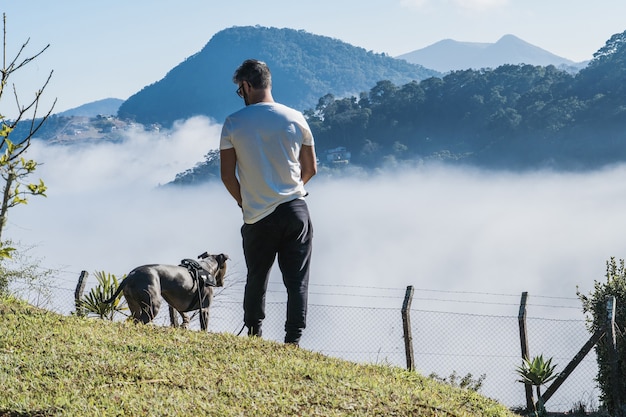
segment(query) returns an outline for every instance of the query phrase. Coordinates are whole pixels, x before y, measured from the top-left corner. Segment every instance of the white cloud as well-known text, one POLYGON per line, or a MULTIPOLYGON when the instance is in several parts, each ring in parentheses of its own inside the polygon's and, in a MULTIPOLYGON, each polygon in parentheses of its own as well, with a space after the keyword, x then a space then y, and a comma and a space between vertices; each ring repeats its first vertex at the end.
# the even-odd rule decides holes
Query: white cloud
POLYGON ((75 274, 84 269, 90 272, 103 269, 122 275, 134 262, 147 261, 156 262, 167 253, 171 256, 194 256, 195 252, 201 253, 210 242, 206 241, 193 248, 192 254, 182 255, 183 250, 192 239, 187 239, 186 234, 195 234, 194 224, 207 224, 211 222, 204 214, 216 207, 210 194, 211 187, 196 191, 193 196, 172 190, 163 191, 157 187, 174 179, 175 175, 203 160, 207 151, 217 148, 221 126, 213 125, 208 119, 197 117, 177 125, 171 132, 129 132, 122 143, 94 143, 71 146, 52 146, 34 141, 27 156, 42 163, 35 174, 43 179, 48 187, 47 198, 31 197, 28 205, 16 207, 9 213, 7 237, 38 246, 33 252, 46 259, 50 267, 69 269, 75 274))
POLYGON ((435 2, 431 0, 400 0, 401 7, 412 9, 421 10, 430 7, 442 7, 449 10, 450 6, 464 10, 480 12, 506 6, 509 4, 509 0, 447 0, 435 2))
POLYGON ((509 3, 509 0, 453 0, 456 5, 469 10, 482 11, 495 8, 499 8, 505 6, 509 3))
MULTIPOLYGON (((611 257, 626 258, 622 227, 626 210, 626 165, 581 175, 544 172, 517 174, 435 166, 390 172, 364 179, 314 178, 309 184, 309 203, 315 231, 310 304, 342 306, 397 308, 407 285, 417 288, 413 309, 504 316, 515 315, 521 292, 527 291, 535 304, 550 303, 538 297, 565 297, 556 303, 575 306, 558 312, 581 321, 581 312, 576 297, 577 285, 584 294, 592 291, 594 280, 604 280, 605 262, 611 257)), ((219 127, 197 118, 180 126, 172 135, 139 133, 128 137, 125 143, 82 146, 33 146, 33 158, 45 163, 40 173, 50 186, 49 198, 36 198, 10 212, 6 237, 35 247, 29 252, 49 268, 61 269, 54 282, 56 294, 52 308, 65 313, 73 310, 73 294, 80 271, 106 271, 121 276, 137 266, 149 263, 175 263, 207 251, 230 255, 227 287, 220 293, 218 305, 212 312, 213 328, 236 333, 241 327, 242 283, 246 277, 240 237, 241 213, 221 183, 192 187, 155 189, 157 184, 188 168, 218 143, 219 127)), ((272 314, 267 320, 268 335, 281 339, 283 307, 272 304, 285 298, 277 267, 273 268, 268 299, 272 314)), ((306 341, 327 348, 322 334, 311 334, 306 341)), ((481 372, 491 371, 477 359, 462 366, 478 366, 481 372)), ((542 317, 541 306, 532 305, 533 316, 542 317)), ((165 324, 167 309, 160 316, 165 324)), ((96 283, 90 278, 88 288, 96 283)))
MULTIPOLYGON (((311 279, 314 284, 404 288, 409 284, 422 289, 516 294, 526 291, 535 294, 575 297, 576 287, 588 293, 596 279, 603 279, 605 263, 611 256, 626 258, 626 245, 621 228, 626 207, 626 166, 585 174, 560 174, 548 172, 517 174, 432 166, 381 174, 365 180, 316 178, 307 186, 316 235, 311 279)), ((171 135, 139 132, 120 144, 94 144, 74 147, 34 145, 30 157, 45 163, 38 172, 49 186, 49 198, 32 198, 28 205, 12 209, 5 237, 35 245, 33 252, 52 268, 63 268, 69 289, 81 270, 105 270, 120 275, 143 263, 171 263, 207 251, 228 253, 231 257, 231 278, 241 280, 246 275, 240 238, 241 214, 221 183, 178 189, 156 189, 157 184, 169 181, 176 174, 194 165, 210 149, 216 148, 220 127, 200 118, 181 124, 171 135)), ((276 267, 273 280, 280 284, 276 267)))
POLYGON ((400 0, 400 5, 403 7, 415 9, 420 9, 426 6, 430 3, 430 0, 400 0))
POLYGON ((618 225, 623 222, 622 210, 626 207, 626 187, 617 180, 625 173, 623 168, 588 174, 558 174, 547 172, 528 174, 491 173, 475 170, 432 167, 382 176, 374 181, 349 180, 317 183, 311 193, 312 212, 318 217, 317 256, 325 258, 315 266, 323 269, 322 278, 330 280, 338 276, 345 280, 371 285, 392 283, 401 287, 410 284, 424 288, 455 289, 467 291, 557 293, 575 297, 576 286, 590 290, 593 279, 602 278, 605 260, 611 256, 624 257, 626 249, 618 225))
POLYGON ((156 132, 149 132, 138 130, 126 132, 124 141, 115 143, 92 143, 64 146, 48 146, 44 143, 34 141, 29 151, 29 157, 43 164, 36 174, 41 175, 49 189, 49 194, 85 192, 91 190, 116 189, 120 187, 142 187, 147 188, 171 181, 177 173, 193 166, 202 160, 207 151, 218 147, 219 127, 210 124, 209 118, 196 117, 176 125, 172 131, 156 132))

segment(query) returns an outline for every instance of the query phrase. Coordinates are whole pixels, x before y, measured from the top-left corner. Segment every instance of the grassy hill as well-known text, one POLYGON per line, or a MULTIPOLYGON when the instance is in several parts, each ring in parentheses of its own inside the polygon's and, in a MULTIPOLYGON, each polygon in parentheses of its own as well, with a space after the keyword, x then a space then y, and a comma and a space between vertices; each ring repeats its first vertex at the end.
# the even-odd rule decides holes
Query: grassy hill
POLYGON ((462 390, 402 369, 377 365, 361 365, 269 341, 226 334, 212 334, 165 327, 136 325, 128 322, 113 322, 60 315, 32 307, 14 299, 0 298, 0 416, 106 416, 110 415, 149 416, 475 416, 514 416, 505 407, 470 390, 462 390))

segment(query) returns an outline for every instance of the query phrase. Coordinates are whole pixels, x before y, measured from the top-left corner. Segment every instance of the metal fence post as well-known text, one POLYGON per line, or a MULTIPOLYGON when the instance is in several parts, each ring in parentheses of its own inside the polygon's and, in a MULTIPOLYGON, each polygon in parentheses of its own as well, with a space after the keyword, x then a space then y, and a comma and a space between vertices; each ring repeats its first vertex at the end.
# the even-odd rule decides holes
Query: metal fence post
POLYGON ((402 310, 403 327, 406 357, 407 367, 408 370, 414 370, 414 358, 412 338, 411 328, 410 321, 410 309, 414 290, 412 285, 407 287, 404 300, 402 310))

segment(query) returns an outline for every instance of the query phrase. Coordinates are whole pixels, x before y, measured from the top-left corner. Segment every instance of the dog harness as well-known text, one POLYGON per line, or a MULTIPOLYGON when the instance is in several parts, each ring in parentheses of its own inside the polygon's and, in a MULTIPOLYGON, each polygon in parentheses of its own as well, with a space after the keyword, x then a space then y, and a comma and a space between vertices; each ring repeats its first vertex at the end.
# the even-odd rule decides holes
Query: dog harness
POLYGON ((203 267, 199 262, 192 259, 183 259, 180 265, 187 268, 193 280, 198 282, 198 286, 208 286, 215 287, 217 286, 217 282, 213 274, 203 267))

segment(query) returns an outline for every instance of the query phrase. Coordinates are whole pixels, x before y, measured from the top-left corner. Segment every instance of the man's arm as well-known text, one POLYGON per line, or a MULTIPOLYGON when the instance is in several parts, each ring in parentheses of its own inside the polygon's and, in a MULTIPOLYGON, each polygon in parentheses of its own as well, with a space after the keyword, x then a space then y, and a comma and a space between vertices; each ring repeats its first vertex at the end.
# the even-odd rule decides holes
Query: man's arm
POLYGON ((228 191, 240 207, 242 206, 242 199, 241 195, 240 184, 236 176, 236 163, 237 159, 235 149, 231 147, 230 149, 220 150, 220 173, 222 181, 228 191))
POLYGON ((302 145, 300 152, 299 160, 301 167, 301 177, 304 184, 306 184, 317 172, 317 167, 316 156, 314 146, 306 145, 302 145))

